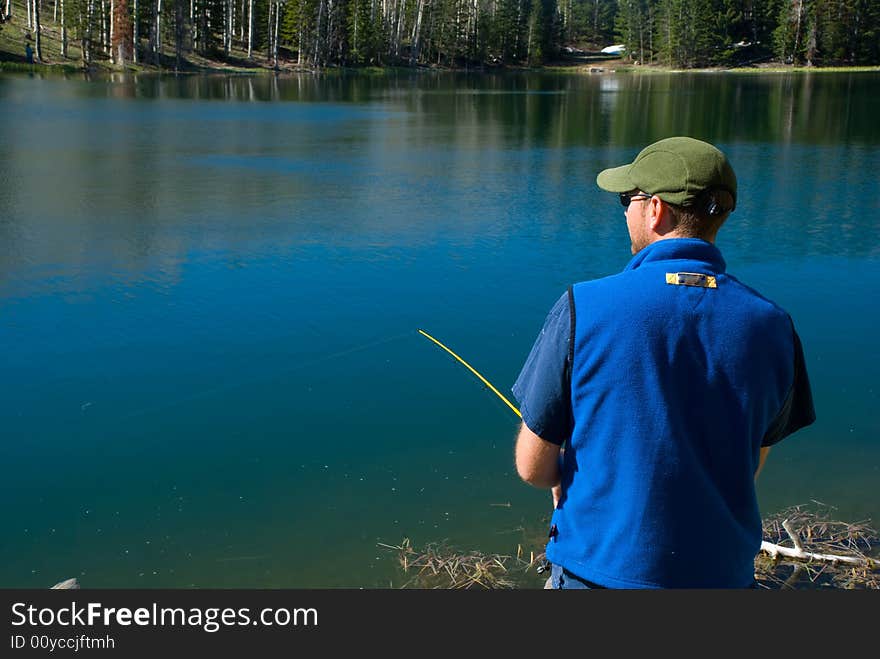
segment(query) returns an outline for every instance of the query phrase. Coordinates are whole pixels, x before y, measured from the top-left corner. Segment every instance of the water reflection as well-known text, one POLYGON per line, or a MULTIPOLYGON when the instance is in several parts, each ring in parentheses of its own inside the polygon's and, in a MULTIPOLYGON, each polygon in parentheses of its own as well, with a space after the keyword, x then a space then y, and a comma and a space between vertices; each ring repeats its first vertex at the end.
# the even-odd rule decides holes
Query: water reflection
MULTIPOLYGON (((274 75, 191 75, 169 76, 113 73, 106 77, 85 76, 91 84, 76 86, 76 97, 99 98, 247 102, 371 103, 379 101, 397 104, 412 112, 437 112, 455 125, 487 120, 530 127, 524 138, 569 144, 599 144, 610 140, 619 145, 639 144, 652 137, 678 133, 712 136, 716 141, 774 141, 816 143, 860 142, 872 144, 878 141, 876 115, 880 107, 878 73, 750 74, 739 73, 641 74, 622 73, 541 75, 528 73, 480 74, 397 71, 374 75, 345 73, 274 75), (551 124, 558 128, 552 134, 544 129, 551 124)), ((83 74, 67 74, 69 80, 83 79, 83 74)), ((49 85, 58 78, 44 78, 49 85)))
MULTIPOLYGON (((668 134, 685 133, 720 143, 730 149, 746 191, 736 220, 745 254, 769 235, 787 234, 798 254, 874 254, 880 241, 880 227, 863 213, 879 208, 867 172, 878 171, 880 76, 871 74, 763 75, 470 75, 403 72, 384 75, 204 76, 114 75, 91 82, 0 77, 0 95, 7 117, 0 127, 0 173, 3 220, 0 224, 0 290, 15 290, 14 280, 45 281, 40 263, 77 278, 110 265, 113 273, 151 269, 150 255, 174 251, 177 262, 188 252, 256 241, 290 245, 326 240, 361 245, 378 235, 397 245, 419 240, 427 225, 455 232, 458 227, 494 226, 532 206, 551 189, 582 194, 582 202, 602 203, 591 182, 596 170, 629 157, 643 144, 668 134), (473 217, 474 199, 483 212, 473 217)), ((561 213, 579 213, 577 197, 561 213)))

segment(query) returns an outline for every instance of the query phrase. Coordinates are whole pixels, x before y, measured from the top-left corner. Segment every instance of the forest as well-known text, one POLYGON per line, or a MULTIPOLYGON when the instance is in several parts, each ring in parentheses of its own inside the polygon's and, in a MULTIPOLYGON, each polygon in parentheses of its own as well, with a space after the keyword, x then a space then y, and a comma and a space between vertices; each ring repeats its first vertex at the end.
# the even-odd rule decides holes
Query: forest
POLYGON ((766 62, 805 66, 877 65, 880 61, 880 0, 0 0, 4 27, 10 30, 13 19, 27 31, 24 37, 33 47, 36 61, 45 61, 43 43, 47 29, 58 38, 61 59, 79 59, 85 68, 100 61, 115 66, 141 65, 175 69, 186 68, 195 59, 278 67, 280 62, 303 68, 386 66, 473 68, 546 65, 587 60, 612 44, 618 45, 625 63, 681 68, 730 67, 766 62))

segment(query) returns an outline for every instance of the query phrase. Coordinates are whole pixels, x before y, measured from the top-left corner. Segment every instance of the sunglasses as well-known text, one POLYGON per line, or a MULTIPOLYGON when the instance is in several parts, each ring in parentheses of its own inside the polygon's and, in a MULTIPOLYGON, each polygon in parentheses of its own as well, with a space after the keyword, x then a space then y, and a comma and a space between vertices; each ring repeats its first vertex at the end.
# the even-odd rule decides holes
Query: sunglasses
POLYGON ((623 207, 627 208, 634 199, 650 199, 653 195, 640 192, 626 192, 624 193, 619 193, 620 202, 623 207))

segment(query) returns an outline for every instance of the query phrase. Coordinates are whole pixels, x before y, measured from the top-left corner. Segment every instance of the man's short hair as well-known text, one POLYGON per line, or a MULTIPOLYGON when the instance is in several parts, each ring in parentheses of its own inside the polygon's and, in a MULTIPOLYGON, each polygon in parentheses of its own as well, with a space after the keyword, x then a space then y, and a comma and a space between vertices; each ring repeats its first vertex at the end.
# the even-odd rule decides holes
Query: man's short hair
POLYGON ((683 236, 705 239, 713 238, 732 211, 735 202, 729 191, 717 188, 702 191, 692 203, 685 205, 668 204, 672 212, 673 228, 683 236))

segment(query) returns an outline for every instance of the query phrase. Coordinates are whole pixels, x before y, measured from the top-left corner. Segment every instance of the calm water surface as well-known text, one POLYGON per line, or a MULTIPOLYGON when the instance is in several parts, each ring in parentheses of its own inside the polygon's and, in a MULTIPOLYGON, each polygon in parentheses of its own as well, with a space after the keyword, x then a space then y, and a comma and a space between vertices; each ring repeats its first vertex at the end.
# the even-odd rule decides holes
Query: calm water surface
POLYGON ((459 365, 416 333, 420 326, 446 342, 507 393, 550 306, 570 282, 618 272, 630 257, 620 204, 593 184, 598 170, 627 161, 652 140, 683 132, 716 143, 728 152, 740 177, 740 205, 718 239, 730 271, 791 311, 804 343, 819 421, 774 449, 758 488, 764 513, 816 500, 836 506, 839 519, 880 523, 877 310, 880 293, 880 75, 866 73, 797 75, 435 75, 93 80, 0 76, 0 342, 0 433, 0 586, 43 587, 75 575, 87 587, 328 587, 397 585, 393 556, 376 543, 448 541, 461 548, 515 553, 517 544, 541 535, 550 497, 519 482, 512 468, 513 414, 459 365))

